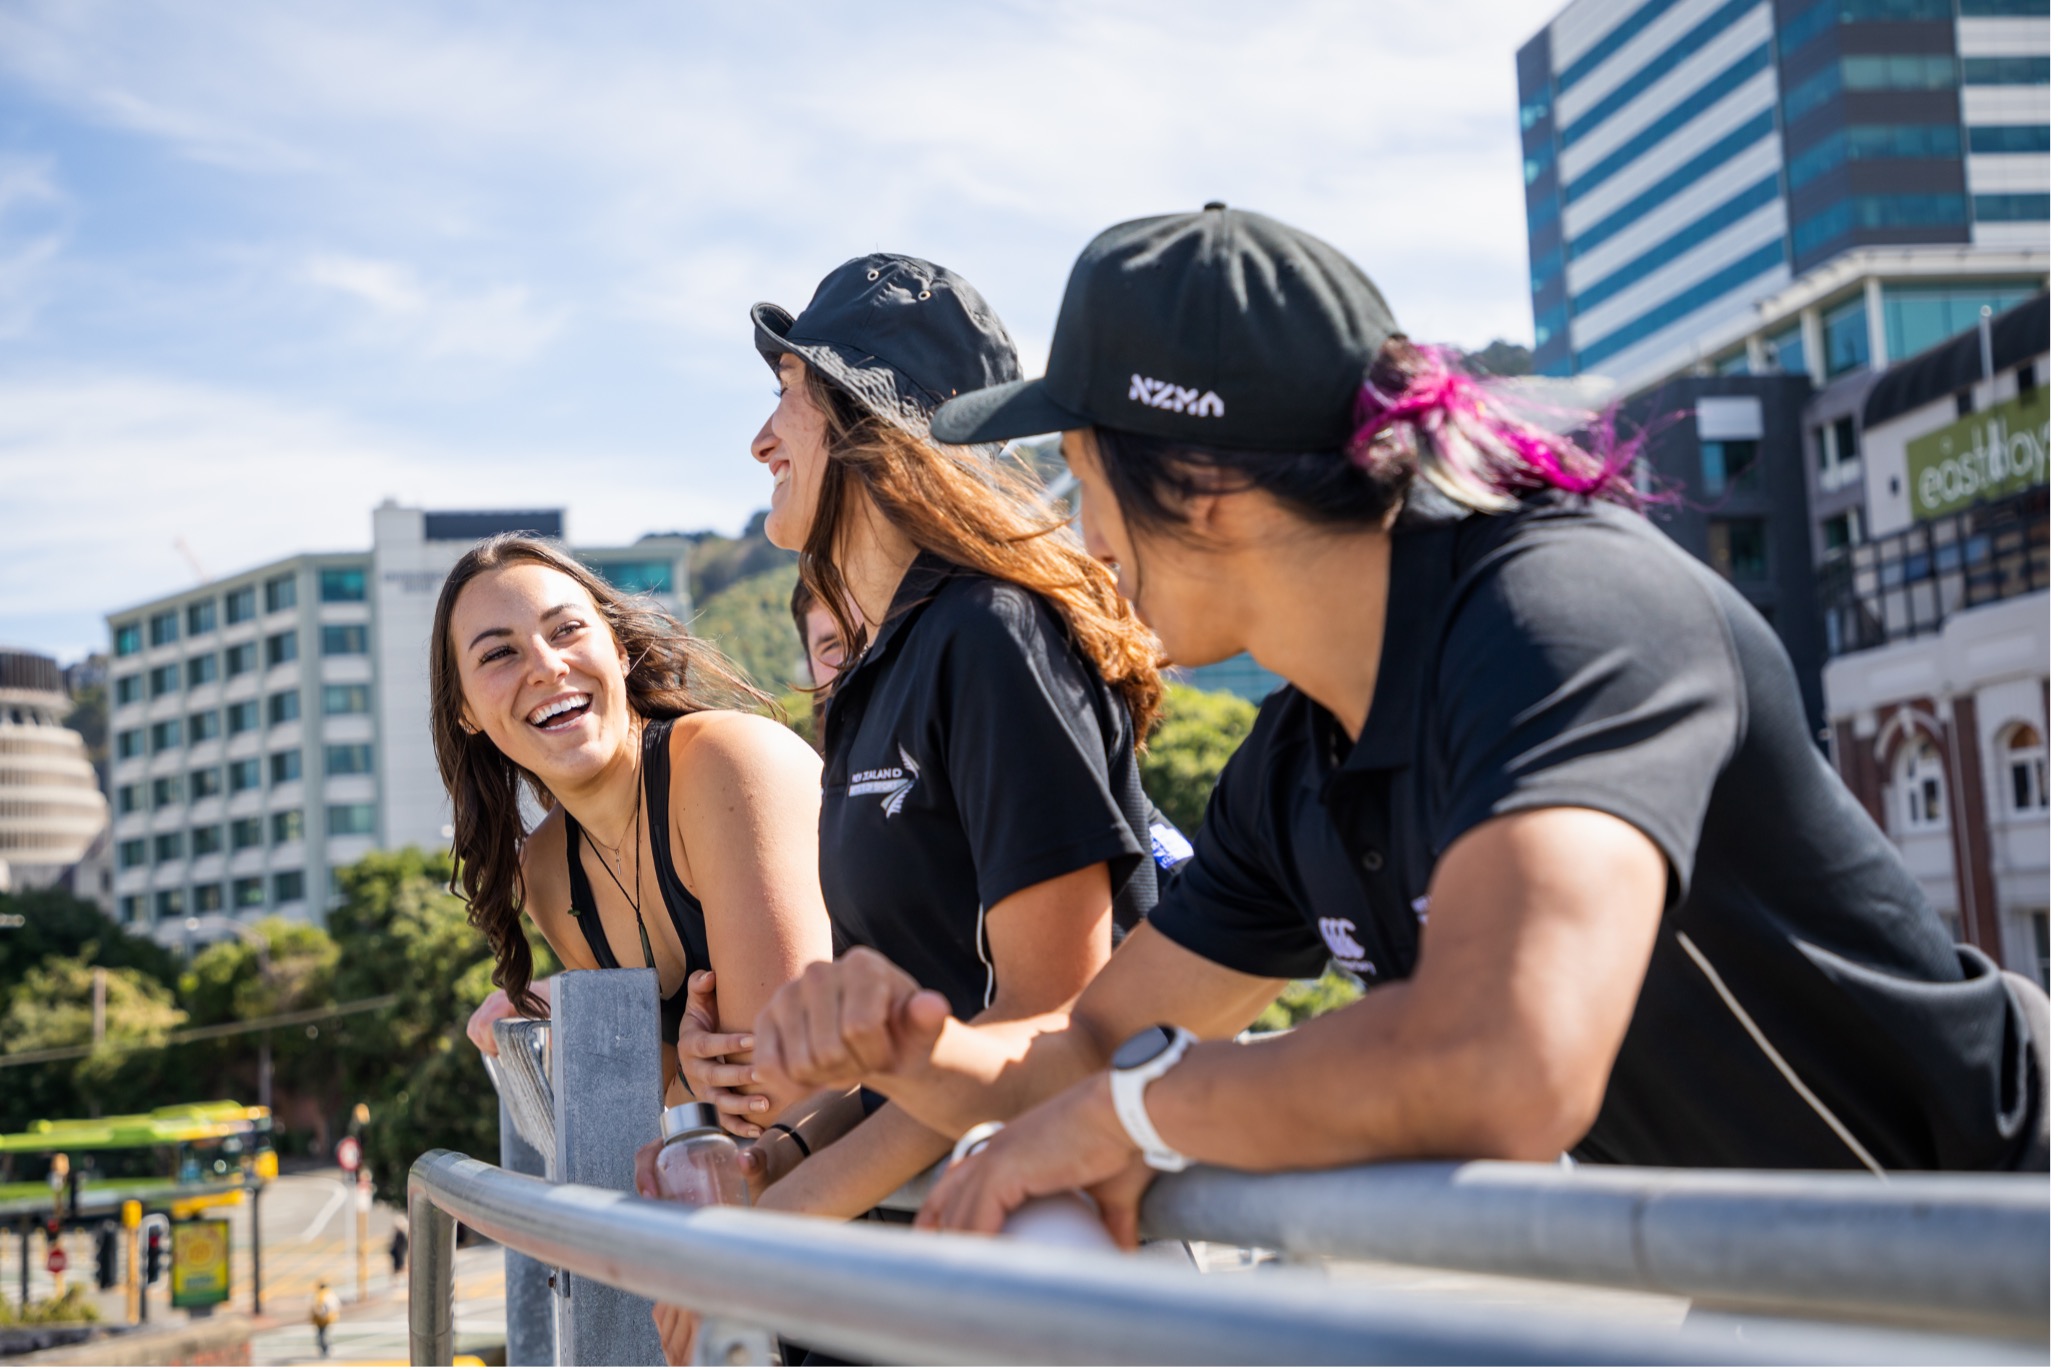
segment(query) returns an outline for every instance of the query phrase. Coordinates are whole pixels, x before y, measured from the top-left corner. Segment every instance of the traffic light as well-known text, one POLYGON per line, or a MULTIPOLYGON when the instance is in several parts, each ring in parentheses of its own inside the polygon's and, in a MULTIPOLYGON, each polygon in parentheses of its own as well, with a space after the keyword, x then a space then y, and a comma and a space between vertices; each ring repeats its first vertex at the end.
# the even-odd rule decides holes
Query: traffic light
POLYGON ((119 1258, 120 1246, 117 1227, 111 1221, 101 1223, 95 1234, 95 1254, 97 1287, 104 1290, 113 1288, 120 1284, 119 1258))
POLYGON ((143 1281, 146 1285, 154 1283, 161 1277, 164 1257, 163 1246, 164 1228, 153 1225, 146 1231, 143 1268, 143 1281))
POLYGON ((55 1247, 62 1239, 62 1222, 60 1217, 54 1214, 43 1222, 44 1233, 48 1244, 55 1247))

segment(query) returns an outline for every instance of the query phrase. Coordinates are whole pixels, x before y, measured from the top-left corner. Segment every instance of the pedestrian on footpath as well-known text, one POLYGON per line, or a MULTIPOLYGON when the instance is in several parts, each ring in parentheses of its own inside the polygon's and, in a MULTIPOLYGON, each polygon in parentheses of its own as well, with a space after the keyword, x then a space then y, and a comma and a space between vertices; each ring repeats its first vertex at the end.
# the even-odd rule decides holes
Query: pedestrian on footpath
POLYGON ((327 1281, 323 1279, 316 1282, 314 1297, 310 1312, 310 1321, 314 1329, 319 1354, 325 1358, 330 1355, 329 1330, 340 1314, 340 1303, 327 1281))
POLYGON ((393 1275, 396 1279, 405 1271, 407 1259, 409 1241, 405 1219, 396 1219, 389 1245, 389 1251, 393 1275))
POLYGON ((1630 449, 1598 418, 1585 446, 1523 421, 1509 396, 1402 332, 1374 284, 1334 247, 1271 218, 1214 205, 1111 227, 1086 248, 1065 288, 1045 377, 954 398, 934 418, 938 438, 973 444, 1056 430, 1080 487, 1082 532, 1177 664, 1200 665, 1245 651, 1286 678, 1219 779, 1191 862, 1063 1022, 964 1025, 904 970, 861 950, 777 994, 757 1023, 758 1072, 791 1088, 863 1079, 939 1132, 1012 1118, 988 1146, 946 1174, 922 1210, 924 1224, 992 1232, 1026 1198, 1090 1186, 1117 1238, 1134 1242, 1136 1203, 1153 1175, 1200 1161, 1259 1173, 1406 1158, 1475 1157, 1685 1167, 1971 1171, 2048 1169, 2048 998, 1949 935, 1890 843, 1819 754, 1780 640, 1747 600, 1640 516, 1630 449), (1282 988, 1336 961, 1370 986, 1363 999, 1279 1036, 1240 1045, 1230 1039, 1282 988))

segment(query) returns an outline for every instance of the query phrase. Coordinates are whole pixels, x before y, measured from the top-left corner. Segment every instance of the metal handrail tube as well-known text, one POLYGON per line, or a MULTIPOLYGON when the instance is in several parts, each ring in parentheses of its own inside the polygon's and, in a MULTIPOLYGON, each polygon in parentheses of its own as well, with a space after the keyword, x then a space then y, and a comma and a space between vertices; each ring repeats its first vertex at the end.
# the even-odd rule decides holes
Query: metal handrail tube
POLYGON ((449 1364, 454 1347, 451 1269, 454 1220, 586 1279, 769 1328, 835 1354, 886 1363, 1029 1364, 1463 1364, 1921 1363, 2042 1360, 2042 1347, 1857 1328, 1770 1327, 1748 1342, 1682 1330, 1635 1328, 1595 1330, 1588 1322, 1348 1288, 1299 1272, 1214 1278, 1111 1255, 714 1207, 691 1210, 585 1186, 545 1184, 448 1151, 431 1151, 409 1173, 409 1212, 419 1255, 411 1276, 410 1338, 415 1364, 449 1364))
POLYGON ((1475 1162, 1376 1165, 1317 1172, 1259 1175, 1202 1167, 1159 1179, 1145 1198, 1145 1233, 1272 1248, 1292 1255, 1366 1259, 1666 1293, 1730 1308, 1976 1330, 2010 1336, 2048 1336, 2050 1302, 2049 1179, 2038 1175, 1897 1175, 1885 1181, 1857 1173, 1707 1171, 1475 1162))

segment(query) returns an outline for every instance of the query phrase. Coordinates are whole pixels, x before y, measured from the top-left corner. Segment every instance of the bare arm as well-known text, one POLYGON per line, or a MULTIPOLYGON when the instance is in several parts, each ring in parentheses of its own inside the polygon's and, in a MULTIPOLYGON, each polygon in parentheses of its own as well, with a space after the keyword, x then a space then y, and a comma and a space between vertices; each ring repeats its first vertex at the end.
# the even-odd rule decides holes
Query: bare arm
MULTIPOLYGON (((819 887, 817 840, 820 788, 820 759, 790 730, 765 718, 725 711, 688 716, 673 732, 675 851, 681 853, 681 873, 705 909, 710 956, 720 984, 717 1027, 728 1032, 744 1032, 773 993, 815 962, 826 962, 831 954, 830 925, 819 887)), ((783 1090, 771 1089, 768 1117, 814 1091, 804 1088, 783 1090)))
MULTIPOLYGON (((1432 881, 1430 913, 1416 974, 1282 1037, 1248 1045, 1204 1044, 1146 1090, 1149 1117, 1167 1144, 1199 1160, 1261 1172, 1408 1157, 1547 1159, 1576 1143, 1596 1117, 1647 968, 1663 908, 1667 863, 1648 837, 1621 819, 1590 810, 1559 808, 1503 816, 1466 833, 1444 856, 1432 881)), ((1030 1113, 938 1185, 923 1213, 927 1224, 991 1231, 1026 1197, 1091 1186, 1118 1238, 1133 1241, 1135 1205, 1150 1176, 1114 1113, 1107 1077, 1096 1073, 1030 1113)))

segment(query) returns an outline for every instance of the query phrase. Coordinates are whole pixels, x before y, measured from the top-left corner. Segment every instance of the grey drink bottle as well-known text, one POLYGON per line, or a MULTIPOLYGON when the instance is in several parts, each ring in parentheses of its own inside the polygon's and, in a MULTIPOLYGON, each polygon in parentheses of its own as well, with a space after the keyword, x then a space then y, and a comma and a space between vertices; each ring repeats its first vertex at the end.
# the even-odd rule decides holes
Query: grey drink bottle
POLYGON ((746 1205, 750 1202, 736 1141, 720 1128, 718 1111, 707 1103, 689 1102, 664 1109, 661 1126, 663 1144, 655 1161, 660 1196, 673 1201, 697 1205, 716 1204, 746 1205))

